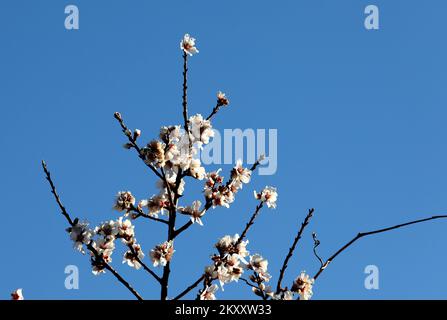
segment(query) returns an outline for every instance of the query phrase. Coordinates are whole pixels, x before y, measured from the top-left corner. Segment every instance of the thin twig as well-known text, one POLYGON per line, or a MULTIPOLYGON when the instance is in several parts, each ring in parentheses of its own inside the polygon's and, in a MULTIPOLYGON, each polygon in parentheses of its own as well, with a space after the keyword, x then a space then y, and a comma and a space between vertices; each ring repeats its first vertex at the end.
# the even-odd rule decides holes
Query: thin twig
POLYGON ((206 275, 203 275, 191 285, 188 287, 181 293, 172 300, 180 300, 182 298, 191 291, 195 288, 204 280, 205 276, 206 275))
POLYGON ((390 227, 385 228, 367 232, 359 233, 351 240, 338 250, 330 257, 326 261, 323 266, 322 265, 314 277, 315 281, 321 274, 335 258, 349 247, 358 240, 364 237, 389 231, 401 228, 407 226, 424 222, 432 220, 439 219, 447 218, 447 215, 437 215, 439 216, 434 216, 427 218, 412 221, 390 227))
POLYGON ((146 271, 159 283, 161 284, 161 278, 153 271, 139 258, 137 253, 131 244, 127 246, 130 250, 134 258, 143 268, 146 271))
POLYGON ((209 116, 205 119, 209 121, 213 116, 217 114, 220 109, 222 105, 222 104, 219 103, 219 100, 216 105, 213 109, 209 116))
POLYGON ((168 221, 155 217, 152 216, 143 212, 143 210, 139 207, 132 205, 129 210, 136 213, 135 219, 141 216, 142 217, 155 221, 166 224, 168 224, 168 221))
MULTIPOLYGON (((139 300, 144 300, 141 296, 122 276, 99 255, 95 248, 90 244, 88 244, 87 247, 106 269, 110 271, 118 280, 120 282, 139 300)), ((42 166, 46 176, 46 178, 50 185, 52 194, 53 194, 56 201, 58 205, 62 212, 61 212, 71 226, 75 226, 77 219, 73 220, 72 219, 65 208, 60 199, 60 197, 52 180, 50 171, 47 168, 45 161, 42 161, 42 166)))
POLYGON ((121 127, 123 132, 128 139, 131 146, 133 148, 137 151, 139 158, 142 159, 146 166, 148 166, 154 173, 155 174, 162 180, 162 176, 153 165, 152 165, 144 160, 146 160, 144 155, 141 149, 138 145, 136 140, 132 135, 131 131, 129 129, 125 124, 120 113, 116 112, 114 115, 115 118, 119 123, 121 127))
POLYGON ((313 215, 314 211, 313 207, 312 209, 309 209, 308 213, 297 234, 293 242, 292 246, 291 246, 280 271, 277 286, 277 293, 279 293, 280 292, 282 288, 281 284, 286 270, 288 266, 288 263, 291 258, 292 257, 298 243, 302 236, 302 234, 304 230, 309 223, 309 222, 313 215))
POLYGON ((188 111, 187 98, 187 90, 188 88, 187 81, 188 63, 187 65, 188 60, 188 56, 186 52, 184 52, 183 55, 183 85, 182 104, 183 108, 184 128, 186 133, 188 137, 189 143, 189 147, 192 148, 191 141, 189 127, 188 111))
POLYGON ((321 243, 317 238, 317 236, 315 232, 313 232, 312 235, 314 242, 313 252, 315 257, 319 260, 320 264, 320 266, 321 268, 324 264, 322 259, 318 254, 316 249, 321 243))
POLYGON ((254 221, 258 215, 263 206, 264 202, 260 202, 257 206, 254 213, 253 214, 249 221, 250 222, 247 222, 246 226, 241 235, 237 241, 235 245, 236 248, 242 242, 251 226, 254 224, 254 221))

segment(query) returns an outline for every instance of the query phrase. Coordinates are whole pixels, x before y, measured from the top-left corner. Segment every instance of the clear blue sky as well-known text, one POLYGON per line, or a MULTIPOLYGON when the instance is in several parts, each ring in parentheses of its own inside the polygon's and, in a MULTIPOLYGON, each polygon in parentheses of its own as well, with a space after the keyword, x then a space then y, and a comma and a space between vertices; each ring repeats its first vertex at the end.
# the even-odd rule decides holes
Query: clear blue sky
MULTIPOLYGON (((316 207, 316 214, 290 266, 287 283, 303 269, 313 274, 319 266, 312 254, 311 230, 317 232, 321 241, 320 252, 325 258, 358 232, 445 212, 447 204, 447 157, 445 120, 447 116, 445 1, 353 1, 226 1, 225 5, 207 1, 64 1, 41 1, 3 0, 0 4, 0 102, 2 118, 1 156, 2 231, 0 237, 0 297, 8 300, 10 291, 21 286, 27 299, 127 299, 133 297, 109 274, 98 277, 91 275, 88 258, 74 251, 65 231, 66 224, 54 202, 40 168, 40 159, 46 159, 70 214, 95 223, 118 216, 111 208, 115 192, 130 189, 140 198, 155 193, 154 179, 135 155, 121 147, 124 140, 112 114, 120 110, 130 126, 142 129, 144 141, 153 138, 161 125, 181 123, 181 54, 177 45, 186 31, 196 37, 200 53, 191 59, 190 106, 193 112, 209 113, 218 89, 228 93, 233 104, 215 119, 216 128, 278 128, 278 173, 274 176, 256 176, 230 210, 218 209, 205 217, 205 228, 195 226, 176 243, 171 289, 171 295, 183 289, 201 273, 219 236, 241 232, 255 205, 251 190, 269 184, 278 186, 280 196, 277 211, 264 211, 249 235, 251 252, 260 252, 271 261, 270 270, 276 277, 286 251, 308 208, 316 207), (365 7, 371 3, 380 7, 380 31, 366 31, 363 25, 365 7), (74 3, 80 8, 80 31, 64 30, 64 7, 74 3), (64 268, 71 263, 80 269, 80 290, 69 291, 64 288, 64 268)), ((362 240, 334 262, 314 286, 315 299, 447 298, 446 251, 447 221, 437 221, 362 240), (373 263, 380 268, 380 290, 367 291, 364 287, 364 267, 373 263)), ((146 298, 158 298, 159 291, 152 279, 121 264, 120 254, 116 251, 113 263, 146 298)), ((137 226, 137 236, 146 253, 166 236, 163 227, 143 220, 137 226)), ((220 298, 254 298, 247 286, 230 284, 220 298)))

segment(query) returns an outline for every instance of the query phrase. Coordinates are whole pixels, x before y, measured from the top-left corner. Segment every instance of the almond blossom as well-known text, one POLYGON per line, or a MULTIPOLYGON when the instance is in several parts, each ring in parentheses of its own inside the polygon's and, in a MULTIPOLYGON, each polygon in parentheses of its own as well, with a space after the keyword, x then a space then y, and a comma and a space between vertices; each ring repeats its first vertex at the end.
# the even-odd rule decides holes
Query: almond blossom
POLYGON ((19 288, 21 289, 18 289, 11 293, 11 300, 16 300, 16 301, 20 300, 24 300, 23 291, 22 293, 23 289, 19 288))
POLYGON ((255 198, 267 204, 268 208, 276 208, 277 204, 276 204, 278 196, 277 189, 273 187, 268 186, 263 189, 261 193, 257 193, 255 190, 254 193, 255 198))
POLYGON ((165 267, 169 260, 170 262, 175 251, 173 245, 173 241, 171 240, 158 245, 153 249, 151 250, 150 254, 153 264, 154 267, 161 266, 165 267))
POLYGON ((205 214, 205 210, 201 208, 202 202, 197 200, 192 203, 192 205, 185 208, 179 208, 179 211, 183 213, 183 214, 190 215, 192 223, 197 223, 202 226, 203 226, 203 221, 202 223, 201 217, 205 214))
POLYGON ((198 49, 195 46, 195 38, 191 37, 189 34, 185 34, 183 38, 180 43, 180 49, 184 51, 187 54, 191 56, 194 54, 199 53, 198 49))
POLYGON ((243 167, 242 165, 242 161, 240 158, 237 162, 236 167, 232 170, 231 177, 233 181, 233 182, 237 189, 241 189, 243 184, 247 184, 250 183, 252 171, 248 169, 243 167))
POLYGON ((138 271, 141 267, 140 261, 145 257, 145 255, 142 250, 140 245, 138 244, 133 244, 131 248, 133 249, 126 251, 123 257, 123 263, 127 263, 127 265, 136 269, 138 271))
POLYGON ((114 208, 118 211, 126 211, 130 209, 134 204, 135 206, 135 198, 130 191, 119 191, 116 197, 114 208))
POLYGON ((228 98, 226 96, 224 92, 218 91, 217 96, 217 105, 218 107, 222 106, 226 106, 230 103, 228 98))
POLYGON ((91 239, 93 235, 93 231, 89 229, 89 225, 88 222, 81 222, 75 221, 74 225, 66 229, 70 236, 70 239, 74 242, 73 247, 78 251, 82 253, 85 253, 83 246, 90 243, 91 239))
POLYGON ((298 293, 300 297, 300 300, 310 300, 313 294, 312 288, 313 288, 314 279, 311 279, 309 275, 308 275, 303 271, 298 278, 295 279, 292 286, 291 291, 294 292, 298 293))
POLYGON ((210 286, 206 286, 205 290, 200 294, 200 300, 216 300, 216 298, 215 294, 218 290, 218 286, 215 284, 214 284, 210 286))

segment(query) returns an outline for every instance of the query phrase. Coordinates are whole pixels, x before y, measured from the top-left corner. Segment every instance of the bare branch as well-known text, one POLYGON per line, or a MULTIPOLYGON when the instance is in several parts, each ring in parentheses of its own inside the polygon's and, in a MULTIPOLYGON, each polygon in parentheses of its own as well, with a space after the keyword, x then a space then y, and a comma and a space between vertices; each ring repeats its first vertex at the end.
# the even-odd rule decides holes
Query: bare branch
POLYGON ((255 211, 247 224, 241 235, 237 241, 235 245, 236 248, 241 242, 242 242, 250 228, 254 223, 254 221, 258 215, 263 206, 264 202, 260 202, 257 206, 255 210, 255 211))
POLYGON ((188 137, 190 149, 192 147, 191 142, 189 128, 188 110, 187 99, 187 90, 188 88, 187 81, 188 63, 187 65, 188 60, 188 56, 186 52, 184 52, 183 55, 183 91, 182 100, 183 112, 184 124, 184 128, 188 137))
MULTIPOLYGON (((100 261, 102 265, 104 265, 105 269, 109 270, 117 279, 120 282, 139 300, 144 300, 139 294, 122 276, 99 255, 95 248, 90 243, 86 246, 92 253, 98 261, 100 261)), ((70 225, 74 226, 77 219, 73 220, 72 219, 66 210, 60 199, 55 186, 51 178, 51 174, 47 167, 45 161, 42 161, 42 166, 45 173, 47 179, 50 185, 52 194, 53 194, 56 201, 62 212, 62 214, 67 220, 70 225)))
POLYGON ((367 232, 359 233, 351 240, 338 250, 330 257, 326 261, 322 267, 321 267, 315 275, 314 277, 315 281, 321 274, 335 258, 353 244, 358 240, 364 237, 389 231, 397 229, 411 225, 437 219, 442 219, 447 218, 447 215, 437 215, 439 216, 434 216, 427 218, 412 221, 390 227, 385 228, 367 232))
POLYGON ((133 205, 130 207, 130 211, 135 212, 136 214, 135 219, 141 216, 142 217, 155 221, 166 224, 169 222, 163 219, 157 218, 145 213, 144 213, 142 209, 133 205))
POLYGON ((312 209, 309 209, 308 213, 297 234, 297 235, 294 240, 292 246, 291 246, 287 255, 280 271, 277 286, 277 293, 281 292, 282 287, 281 283, 285 274, 285 272, 288 266, 288 263, 291 258, 292 257, 298 243, 302 236, 302 234, 304 230, 309 223, 309 222, 313 215, 314 211, 313 207, 312 209))
POLYGON ((206 275, 203 275, 191 285, 188 287, 181 293, 172 300, 178 300, 182 298, 191 291, 199 285, 204 280, 205 276, 206 275))
POLYGON ((316 250, 317 248, 321 243, 317 238, 317 236, 315 232, 313 232, 312 235, 314 242, 313 252, 315 256, 319 261, 320 262, 320 266, 321 268, 324 264, 322 259, 318 254, 316 250))

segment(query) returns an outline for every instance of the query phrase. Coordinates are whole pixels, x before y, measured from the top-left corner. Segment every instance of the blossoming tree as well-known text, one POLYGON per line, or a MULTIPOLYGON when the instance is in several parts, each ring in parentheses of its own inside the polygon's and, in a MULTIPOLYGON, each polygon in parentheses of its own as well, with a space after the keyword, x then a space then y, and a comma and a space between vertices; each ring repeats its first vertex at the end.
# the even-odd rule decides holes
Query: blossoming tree
MULTIPOLYGON (((180 43, 183 60, 183 78, 182 97, 183 125, 162 127, 158 137, 141 148, 139 141, 142 131, 129 129, 119 112, 114 114, 127 140, 124 147, 135 151, 137 155, 153 173, 156 179, 159 193, 148 199, 137 200, 130 191, 122 191, 117 193, 114 208, 123 215, 117 219, 105 222, 93 228, 86 222, 72 217, 62 203, 46 163, 42 162, 43 169, 56 202, 69 225, 67 230, 76 250, 90 255, 93 274, 98 275, 109 272, 139 300, 144 299, 133 287, 112 265, 112 258, 116 245, 120 242, 126 249, 123 260, 130 268, 144 269, 160 286, 160 299, 165 300, 171 299, 179 300, 195 289, 199 300, 214 300, 218 289, 231 282, 238 282, 248 286, 254 294, 264 300, 289 300, 293 299, 306 300, 312 298, 313 283, 337 256, 362 237, 389 231, 402 227, 447 216, 435 216, 390 227, 359 234, 337 251, 325 261, 319 257, 315 249, 320 243, 313 233, 315 244, 314 253, 322 264, 313 278, 304 272, 299 274, 290 286, 283 286, 282 282, 289 263, 302 236, 314 213, 314 209, 310 209, 298 231, 280 269, 275 286, 269 285, 272 279, 268 271, 268 260, 259 254, 250 254, 247 249, 248 243, 247 237, 250 229, 263 208, 276 209, 278 195, 276 188, 268 186, 258 192, 254 191, 254 196, 258 203, 251 217, 240 234, 223 236, 215 245, 216 252, 211 257, 210 265, 205 267, 201 276, 181 293, 168 293, 171 271, 171 261, 175 256, 175 243, 178 236, 189 229, 195 223, 202 225, 207 212, 219 207, 229 208, 244 185, 249 184, 253 173, 265 158, 261 155, 251 168, 244 168, 242 161, 238 161, 226 181, 220 171, 208 172, 202 165, 198 155, 199 150, 210 141, 214 134, 211 121, 222 108, 229 105, 229 101, 224 93, 218 91, 216 105, 206 118, 199 114, 189 116, 187 95, 188 85, 188 59, 199 52, 195 45, 195 39, 186 34, 180 43), (166 239, 149 251, 151 266, 145 262, 145 251, 136 238, 135 222, 141 219, 149 219, 167 229, 166 239), (204 181, 202 200, 195 200, 189 205, 183 206, 180 201, 185 191, 185 182, 187 178, 204 181), (179 214, 188 217, 189 221, 182 225, 178 225, 177 218, 179 214), (158 267, 162 272, 155 272, 158 267)), ((22 288, 11 294, 13 300, 23 300, 22 288)))

